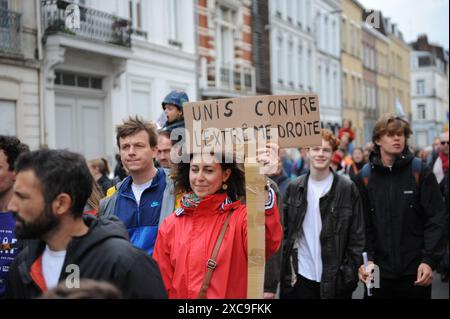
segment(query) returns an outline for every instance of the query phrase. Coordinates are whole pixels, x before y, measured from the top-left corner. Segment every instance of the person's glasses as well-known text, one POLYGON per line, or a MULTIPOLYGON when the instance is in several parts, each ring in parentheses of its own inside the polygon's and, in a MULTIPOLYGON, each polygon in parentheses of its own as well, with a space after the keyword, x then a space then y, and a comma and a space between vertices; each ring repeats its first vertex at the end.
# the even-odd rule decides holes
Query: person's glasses
POLYGON ((442 141, 440 143, 443 147, 445 144, 449 145, 449 141, 442 141))

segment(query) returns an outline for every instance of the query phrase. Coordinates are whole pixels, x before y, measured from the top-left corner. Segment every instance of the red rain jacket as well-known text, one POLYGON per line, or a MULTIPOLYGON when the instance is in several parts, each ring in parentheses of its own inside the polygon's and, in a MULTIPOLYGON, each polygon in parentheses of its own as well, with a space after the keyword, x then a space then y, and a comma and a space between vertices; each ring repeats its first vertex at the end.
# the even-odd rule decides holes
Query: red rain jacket
MULTIPOLYGON (((160 268, 165 286, 168 292, 169 298, 192 299, 198 296, 207 269, 206 264, 211 255, 225 220, 230 209, 234 209, 216 260, 217 266, 214 270, 207 292, 206 298, 234 299, 247 297, 247 219, 246 206, 237 201, 230 204, 224 204, 227 194, 216 194, 205 197, 196 208, 187 208, 183 206, 165 219, 159 230, 153 255, 160 268)), ((282 238, 282 228, 277 207, 274 203, 273 208, 265 210, 266 250, 266 260, 279 249, 282 238)))

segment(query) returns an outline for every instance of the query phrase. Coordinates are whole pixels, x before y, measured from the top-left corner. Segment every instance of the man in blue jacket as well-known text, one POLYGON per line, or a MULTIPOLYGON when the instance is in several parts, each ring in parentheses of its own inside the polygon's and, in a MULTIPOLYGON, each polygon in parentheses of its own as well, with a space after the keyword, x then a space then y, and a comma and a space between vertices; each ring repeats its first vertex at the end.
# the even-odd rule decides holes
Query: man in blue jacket
POLYGON ((154 165, 153 156, 156 152, 157 142, 156 127, 151 123, 145 122, 137 117, 130 118, 117 128, 117 145, 119 149, 122 163, 129 172, 129 176, 116 186, 116 191, 113 195, 102 200, 100 204, 99 215, 104 216, 116 215, 125 225, 133 245, 144 250, 150 255, 152 255, 159 225, 174 209, 175 199, 173 191, 173 183, 169 177, 168 171, 161 168, 157 169, 154 165))

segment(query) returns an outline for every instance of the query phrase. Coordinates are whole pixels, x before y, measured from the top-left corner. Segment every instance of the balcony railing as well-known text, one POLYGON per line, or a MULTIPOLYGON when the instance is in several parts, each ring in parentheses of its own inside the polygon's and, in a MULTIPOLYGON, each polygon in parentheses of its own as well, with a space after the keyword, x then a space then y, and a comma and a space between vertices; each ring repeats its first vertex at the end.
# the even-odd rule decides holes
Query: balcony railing
POLYGON ((204 90, 212 89, 224 91, 229 91, 230 93, 251 94, 256 94, 255 71, 254 67, 247 67, 240 64, 225 64, 213 63, 207 64, 206 58, 201 58, 201 76, 200 87, 204 90))
POLYGON ((79 8, 80 22, 79 28, 70 28, 66 27, 66 19, 71 18, 66 14, 66 9, 71 2, 59 0, 44 0, 42 3, 42 14, 43 28, 46 36, 58 33, 64 33, 88 40, 114 44, 129 47, 131 46, 131 23, 129 20, 117 17, 108 13, 85 7, 78 5, 75 6, 79 8))
POLYGON ((11 11, 0 8, 0 52, 14 55, 21 54, 21 14, 16 12, 11 11))

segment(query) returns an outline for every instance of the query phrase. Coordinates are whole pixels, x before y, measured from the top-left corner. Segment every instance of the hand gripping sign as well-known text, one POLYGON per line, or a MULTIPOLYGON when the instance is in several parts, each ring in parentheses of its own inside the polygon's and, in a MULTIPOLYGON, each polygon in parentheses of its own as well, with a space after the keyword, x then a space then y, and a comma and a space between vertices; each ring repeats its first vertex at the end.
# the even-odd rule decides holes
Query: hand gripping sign
MULTIPOLYGON (((186 150, 180 154, 213 152, 223 154, 236 154, 236 160, 245 163, 248 233, 248 283, 247 298, 263 298, 265 259, 265 240, 264 195, 265 179, 262 173, 268 173, 256 161, 258 148, 266 147, 267 143, 276 143, 280 148, 313 146, 321 145, 319 101, 317 95, 284 95, 282 96, 260 96, 192 102, 183 104, 183 109, 186 129, 179 132, 185 142, 182 147, 186 150)), ((172 156, 172 162, 186 161, 190 159, 172 156)), ((171 140, 179 140, 172 131, 171 140)), ((225 161, 234 159, 225 157, 225 161)))

